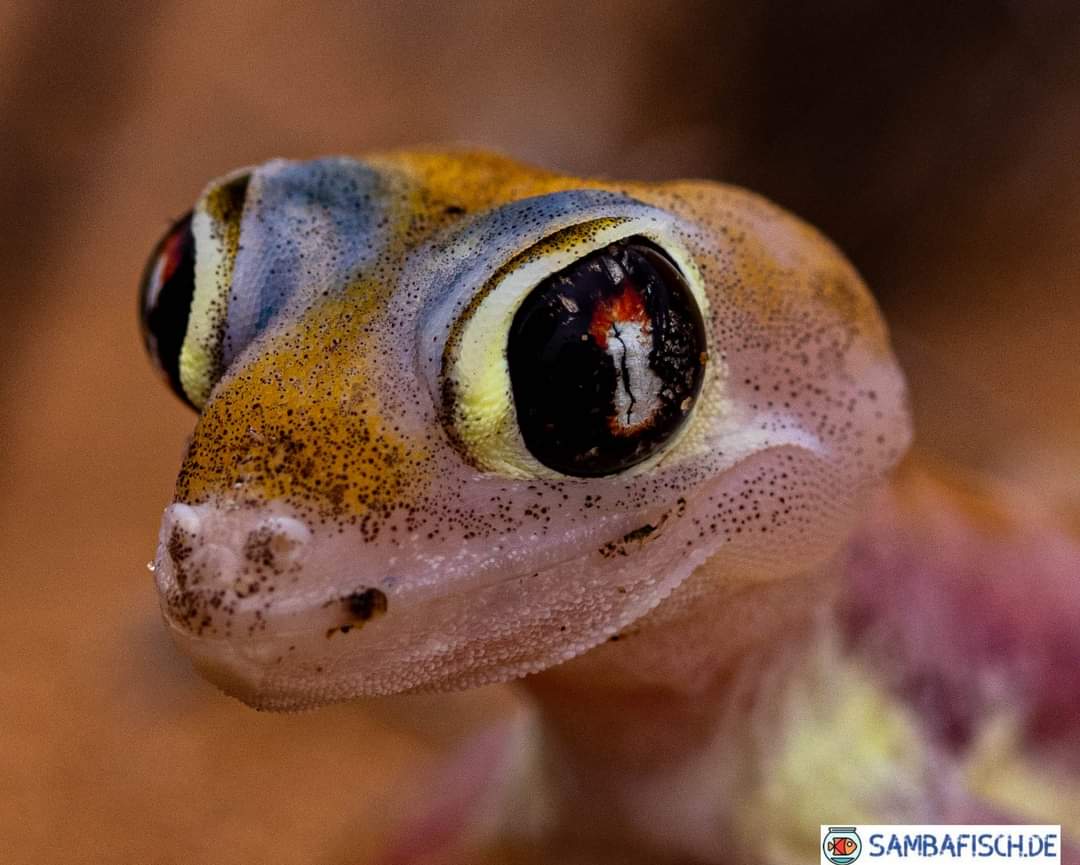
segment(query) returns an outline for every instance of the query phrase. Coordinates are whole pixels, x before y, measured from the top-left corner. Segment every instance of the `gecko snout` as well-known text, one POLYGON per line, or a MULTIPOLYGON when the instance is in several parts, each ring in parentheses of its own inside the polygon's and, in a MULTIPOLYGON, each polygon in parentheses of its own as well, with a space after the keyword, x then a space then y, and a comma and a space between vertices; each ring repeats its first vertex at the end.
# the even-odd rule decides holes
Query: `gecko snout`
POLYGON ((205 504, 175 503, 165 510, 154 571, 166 617, 176 626, 197 636, 226 637, 256 634, 264 626, 284 581, 297 581, 311 533, 307 526, 293 517, 278 515, 268 516, 250 511, 205 504))

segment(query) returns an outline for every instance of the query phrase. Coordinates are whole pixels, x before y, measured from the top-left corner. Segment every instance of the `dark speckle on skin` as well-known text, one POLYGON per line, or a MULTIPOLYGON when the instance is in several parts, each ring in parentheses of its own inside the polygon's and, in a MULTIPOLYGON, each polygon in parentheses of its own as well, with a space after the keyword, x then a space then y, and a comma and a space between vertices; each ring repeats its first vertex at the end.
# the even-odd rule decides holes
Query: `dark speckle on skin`
POLYGON ((629 532, 623 536, 623 541, 628 542, 643 540, 658 528, 650 524, 646 524, 638 528, 629 532))
POLYGON ((357 590, 342 598, 341 601, 347 613, 351 617, 351 621, 327 630, 326 635, 329 639, 336 632, 346 634, 355 628, 358 628, 371 619, 385 614, 388 608, 388 600, 384 592, 375 588, 368 587, 357 590))
MULTIPOLYGON (((655 532, 662 528, 669 518, 670 512, 662 515, 655 525, 647 523, 625 534, 616 541, 611 541, 602 546, 599 551, 602 556, 606 558, 629 555, 628 545, 636 543, 643 546, 655 532)), ((681 506, 677 513, 678 517, 682 515, 681 506)))
POLYGON ((345 603, 351 615, 362 622, 386 612, 388 607, 388 601, 386 595, 377 588, 367 588, 362 590, 354 592, 345 598, 345 603))
POLYGON ((254 565, 260 565, 273 569, 275 565, 275 555, 272 545, 274 538, 274 533, 265 527, 250 533, 245 543, 244 554, 247 561, 254 565))
POLYGON ((188 558, 192 552, 191 539, 190 535, 179 526, 174 526, 170 534, 167 545, 169 554, 173 561, 178 564, 182 562, 188 558))
POLYGON ((181 591, 185 590, 188 578, 185 564, 193 552, 193 539, 191 535, 177 524, 172 530, 167 543, 167 551, 174 564, 177 584, 181 591))

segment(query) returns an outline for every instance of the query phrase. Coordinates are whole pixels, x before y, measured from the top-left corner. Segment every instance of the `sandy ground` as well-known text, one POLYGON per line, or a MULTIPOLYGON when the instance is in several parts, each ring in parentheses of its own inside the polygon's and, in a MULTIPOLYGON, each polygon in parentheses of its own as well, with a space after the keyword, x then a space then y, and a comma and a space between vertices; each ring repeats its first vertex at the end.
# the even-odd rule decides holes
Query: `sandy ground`
MULTIPOLYGON (((952 457, 1021 479, 1047 496, 1080 503, 1080 207, 1080 77, 1060 35, 1077 32, 1064 3, 969 29, 947 20, 942 44, 896 69, 864 59, 869 76, 900 84, 892 108, 865 117, 854 109, 877 102, 819 82, 815 104, 770 69, 829 71, 822 54, 773 11, 726 20, 722 8, 689 3, 672 13, 641 3, 563 3, 512 15, 504 4, 365 4, 353 8, 195 2, 150 5, 31 3, 0 7, 0 213, 0 288, 6 325, 0 356, 0 862, 365 863, 444 747, 511 704, 503 691, 350 705, 298 716, 260 715, 228 700, 196 677, 167 641, 146 567, 192 417, 158 382, 140 353, 134 291, 145 256, 170 217, 184 212, 207 179, 237 165, 264 159, 462 139, 570 170, 655 177, 694 174, 737 179, 765 190, 824 224, 865 270, 899 328, 927 443, 952 457)), ((901 49, 920 51, 919 33, 899 29, 901 49)))

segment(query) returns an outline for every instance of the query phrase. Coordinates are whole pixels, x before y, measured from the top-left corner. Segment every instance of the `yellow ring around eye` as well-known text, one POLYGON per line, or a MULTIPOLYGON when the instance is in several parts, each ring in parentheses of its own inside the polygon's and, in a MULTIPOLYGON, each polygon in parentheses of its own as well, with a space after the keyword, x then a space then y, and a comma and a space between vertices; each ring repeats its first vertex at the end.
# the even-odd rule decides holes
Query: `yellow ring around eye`
MULTIPOLYGON (((708 318, 708 303, 702 276, 688 251, 662 219, 649 217, 599 219, 564 229, 548 237, 505 264, 479 291, 452 327, 443 355, 443 408, 450 434, 470 462, 485 471, 521 478, 565 477, 539 462, 527 449, 517 426, 507 354, 507 339, 515 314, 529 293, 546 279, 594 251, 621 240, 636 236, 650 240, 662 248, 682 272, 704 319, 708 318)), ((627 472, 633 474, 652 467, 671 446, 627 472)))
POLYGON ((201 410, 222 371, 222 353, 231 278, 239 245, 240 223, 250 172, 244 170, 213 187, 204 194, 194 209, 191 226, 195 242, 195 285, 187 332, 181 349, 179 365, 181 383, 192 404, 201 410))

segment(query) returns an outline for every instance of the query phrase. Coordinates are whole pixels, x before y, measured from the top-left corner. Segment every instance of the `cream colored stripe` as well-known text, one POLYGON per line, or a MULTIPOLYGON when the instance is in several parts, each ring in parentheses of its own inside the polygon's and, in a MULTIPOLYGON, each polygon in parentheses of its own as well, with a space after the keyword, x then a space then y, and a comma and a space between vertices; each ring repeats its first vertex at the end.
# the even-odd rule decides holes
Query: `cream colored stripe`
POLYGON ((192 228, 195 244, 195 286, 187 332, 181 349, 179 366, 180 380, 186 394, 197 408, 202 409, 222 371, 222 356, 228 306, 228 298, 238 245, 244 192, 247 186, 247 172, 242 176, 218 182, 202 196, 194 211, 192 228))

